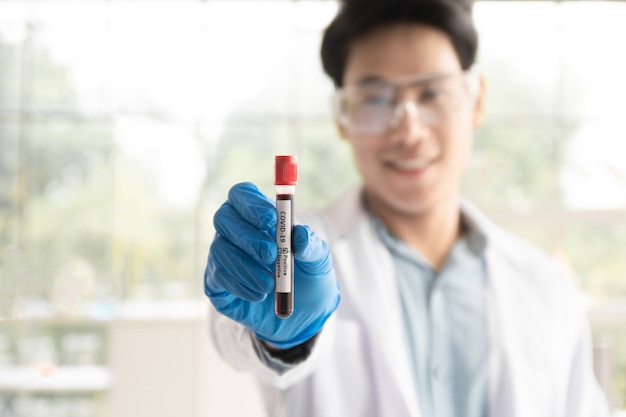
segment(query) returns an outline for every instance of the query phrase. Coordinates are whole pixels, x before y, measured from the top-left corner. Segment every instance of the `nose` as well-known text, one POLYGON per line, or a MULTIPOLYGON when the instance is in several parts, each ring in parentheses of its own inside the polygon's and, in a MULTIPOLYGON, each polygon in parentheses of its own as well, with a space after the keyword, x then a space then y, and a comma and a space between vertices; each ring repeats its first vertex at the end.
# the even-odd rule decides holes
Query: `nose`
POLYGON ((419 112, 414 102, 406 100, 401 102, 396 105, 392 112, 392 116, 389 125, 391 129, 396 129, 402 121, 402 120, 405 115, 412 118, 416 118, 419 117, 419 112))
POLYGON ((424 110, 420 110, 413 101, 406 100, 397 104, 393 111, 389 126, 390 131, 394 137, 404 138, 404 140, 420 137, 420 132, 422 132, 429 126, 427 114, 422 114, 424 110))

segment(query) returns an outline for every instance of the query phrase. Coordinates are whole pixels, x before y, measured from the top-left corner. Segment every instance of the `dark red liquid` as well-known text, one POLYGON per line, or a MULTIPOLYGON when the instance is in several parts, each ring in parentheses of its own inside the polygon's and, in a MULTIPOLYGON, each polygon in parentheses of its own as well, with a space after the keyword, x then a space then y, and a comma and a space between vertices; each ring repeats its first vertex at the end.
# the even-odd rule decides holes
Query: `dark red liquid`
POLYGON ((293 293, 275 293, 275 312, 278 317, 283 318, 287 318, 291 316, 293 312, 293 293))

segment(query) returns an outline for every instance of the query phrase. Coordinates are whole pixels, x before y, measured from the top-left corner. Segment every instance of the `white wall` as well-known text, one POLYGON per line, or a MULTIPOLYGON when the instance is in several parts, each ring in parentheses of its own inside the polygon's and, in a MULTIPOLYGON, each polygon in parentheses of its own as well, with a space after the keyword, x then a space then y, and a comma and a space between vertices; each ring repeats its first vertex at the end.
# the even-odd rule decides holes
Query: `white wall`
POLYGON ((262 416, 261 400, 255 385, 249 376, 233 371, 220 359, 210 342, 207 333, 206 319, 162 320, 117 320, 110 323, 108 339, 107 361, 112 373, 112 382, 107 402, 107 417, 135 417, 139 416, 162 417, 180 416, 185 417, 215 416, 226 417, 244 416, 249 417, 262 416))

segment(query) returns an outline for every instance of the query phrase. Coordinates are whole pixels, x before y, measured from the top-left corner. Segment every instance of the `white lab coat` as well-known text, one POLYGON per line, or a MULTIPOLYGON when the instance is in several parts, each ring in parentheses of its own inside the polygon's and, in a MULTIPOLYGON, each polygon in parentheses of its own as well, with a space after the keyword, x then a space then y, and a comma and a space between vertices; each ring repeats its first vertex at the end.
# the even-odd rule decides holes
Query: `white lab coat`
MULTIPOLYGON (((366 217, 360 202, 360 190, 354 190, 322 213, 298 218, 299 222, 310 226, 328 242, 331 248, 342 295, 340 306, 322 331, 308 360, 281 374, 269 367, 260 359, 253 346, 251 333, 242 326, 219 314, 213 314, 212 338, 221 354, 236 369, 252 372, 258 377, 270 417, 357 417, 373 416, 416 417, 421 416, 404 335, 403 319, 391 256, 366 217)), ((548 257, 495 226, 468 204, 462 203, 462 209, 468 219, 486 234, 488 243, 486 250, 488 315, 490 348, 489 357, 488 407, 490 417, 575 417, 608 416, 608 406, 593 374, 590 336, 585 311, 572 283, 548 257)))

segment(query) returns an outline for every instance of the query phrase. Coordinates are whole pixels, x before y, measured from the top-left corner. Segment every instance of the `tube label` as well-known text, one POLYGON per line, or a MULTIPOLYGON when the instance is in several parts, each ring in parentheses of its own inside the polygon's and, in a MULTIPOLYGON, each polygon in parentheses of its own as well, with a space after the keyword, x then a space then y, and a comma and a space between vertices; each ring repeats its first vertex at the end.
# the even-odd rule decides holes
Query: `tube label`
POLYGON ((276 230, 276 242, 278 250, 278 254, 275 267, 275 292, 288 293, 292 292, 293 261, 292 244, 292 199, 278 199, 276 202, 278 220, 276 230))

